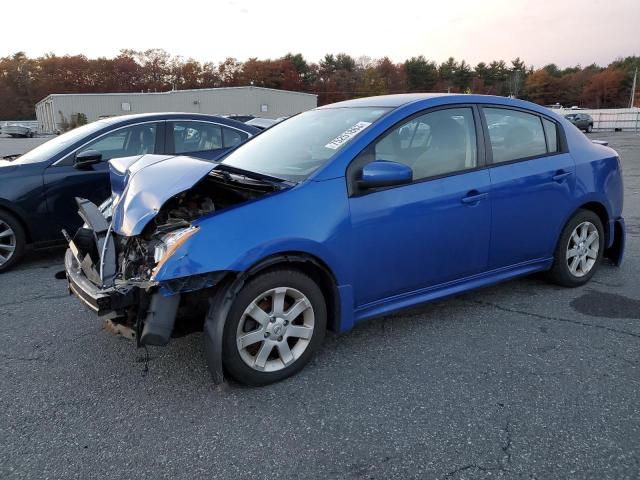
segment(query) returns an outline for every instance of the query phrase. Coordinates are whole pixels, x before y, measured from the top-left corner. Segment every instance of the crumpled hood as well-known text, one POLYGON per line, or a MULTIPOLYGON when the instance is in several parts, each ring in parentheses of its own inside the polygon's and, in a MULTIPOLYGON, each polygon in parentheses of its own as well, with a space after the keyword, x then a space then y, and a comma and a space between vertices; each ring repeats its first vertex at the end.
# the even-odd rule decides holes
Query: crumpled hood
POLYGON ((193 187, 197 182, 208 174, 217 165, 212 162, 191 157, 183 156, 145 155, 141 156, 120 158, 110 161, 110 173, 114 197, 112 220, 112 230, 116 233, 123 236, 132 236, 139 235, 150 220, 155 217, 163 204, 172 197, 193 187))
POLYGON ((173 155, 158 155, 149 154, 145 155, 139 155, 127 157, 116 158, 109 161, 109 166, 111 186, 113 195, 116 198, 120 197, 125 188, 130 178, 143 168, 155 163, 166 160, 173 157, 173 155))

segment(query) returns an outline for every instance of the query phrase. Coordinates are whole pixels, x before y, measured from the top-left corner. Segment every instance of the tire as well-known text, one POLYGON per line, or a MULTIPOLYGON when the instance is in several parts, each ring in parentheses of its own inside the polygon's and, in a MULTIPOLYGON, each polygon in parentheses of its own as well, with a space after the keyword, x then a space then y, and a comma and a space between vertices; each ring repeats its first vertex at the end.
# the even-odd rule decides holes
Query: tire
POLYGON ((589 124, 586 129, 586 130, 587 133, 591 133, 593 130, 593 126, 590 124, 589 124))
POLYGON ((258 275, 247 282, 237 295, 232 304, 225 324, 223 338, 223 362, 225 369, 236 382, 251 386, 262 386, 282 380, 300 371, 310 360, 322 343, 326 331, 327 317, 326 303, 321 290, 313 280, 301 272, 290 269, 274 269, 258 275), (242 337, 247 342, 243 347, 242 337), (275 297, 282 298, 281 304, 275 297), (278 308, 279 303, 284 308, 278 308), (292 311, 295 304, 296 310, 292 311))
POLYGON ((557 284, 567 287, 576 287, 586 284, 594 274, 602 260, 604 249, 604 231, 600 218, 592 211, 579 209, 567 223, 563 229, 554 253, 554 262, 549 274, 550 280, 557 284), (597 252, 594 253, 594 248, 597 243, 597 252))
POLYGON ((26 245, 26 236, 23 228, 19 221, 12 215, 6 211, 0 210, 0 273, 7 271, 20 261, 24 253, 26 245))

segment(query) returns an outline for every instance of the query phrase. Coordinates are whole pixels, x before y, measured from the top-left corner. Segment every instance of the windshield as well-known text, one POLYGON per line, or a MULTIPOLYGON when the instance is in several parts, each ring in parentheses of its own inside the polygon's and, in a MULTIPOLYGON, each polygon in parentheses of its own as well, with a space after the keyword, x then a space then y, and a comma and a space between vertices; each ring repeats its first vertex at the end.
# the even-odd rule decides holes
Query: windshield
POLYGON ((287 180, 299 181, 308 177, 348 143, 354 137, 389 110, 384 108, 359 107, 312 110, 302 113, 282 123, 276 124, 229 154, 221 163, 237 168, 287 180))
POLYGON ((76 128, 68 132, 53 138, 17 158, 13 164, 30 163, 35 163, 48 160, 54 155, 58 153, 85 137, 107 126, 101 122, 94 122, 89 124, 76 128))

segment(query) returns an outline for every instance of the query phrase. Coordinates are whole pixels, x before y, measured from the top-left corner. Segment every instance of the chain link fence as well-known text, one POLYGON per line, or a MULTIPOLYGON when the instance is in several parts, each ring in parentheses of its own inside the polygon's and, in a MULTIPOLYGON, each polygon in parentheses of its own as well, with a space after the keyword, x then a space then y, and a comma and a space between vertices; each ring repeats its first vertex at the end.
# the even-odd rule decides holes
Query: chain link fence
POLYGON ((600 131, 615 131, 640 132, 640 108, 634 107, 635 108, 617 109, 554 109, 552 110, 562 116, 570 114, 576 114, 580 113, 590 115, 593 120, 593 129, 600 131))

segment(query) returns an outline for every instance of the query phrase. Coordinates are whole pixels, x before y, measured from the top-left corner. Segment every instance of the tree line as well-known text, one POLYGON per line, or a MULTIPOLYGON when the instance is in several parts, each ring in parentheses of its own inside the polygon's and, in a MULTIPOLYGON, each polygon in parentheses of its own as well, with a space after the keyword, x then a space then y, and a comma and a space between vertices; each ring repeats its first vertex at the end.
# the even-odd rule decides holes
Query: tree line
POLYGON ((0 58, 0 119, 29 119, 35 116, 34 103, 53 93, 146 92, 248 85, 316 93, 320 105, 357 97, 395 93, 418 92, 456 92, 514 96, 541 104, 561 103, 565 106, 575 105, 592 108, 628 107, 634 70, 640 66, 640 57, 635 56, 617 59, 605 67, 594 64, 584 67, 578 66, 561 69, 553 63, 537 69, 518 58, 507 62, 500 60, 481 62, 474 66, 452 57, 439 64, 420 55, 396 64, 388 58, 374 59, 366 56, 355 58, 345 53, 327 54, 318 63, 310 62, 300 54, 288 54, 280 58, 262 60, 253 57, 243 62, 230 57, 219 63, 204 62, 173 56, 159 48, 144 51, 123 50, 114 58, 88 58, 82 55, 60 56, 49 54, 32 59, 22 52, 0 58))

